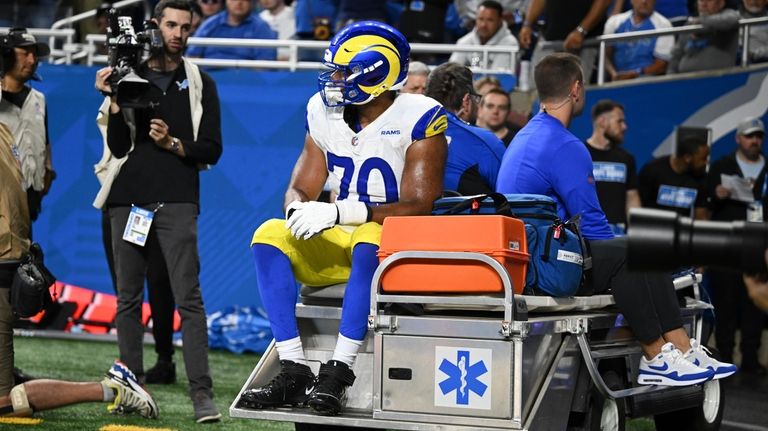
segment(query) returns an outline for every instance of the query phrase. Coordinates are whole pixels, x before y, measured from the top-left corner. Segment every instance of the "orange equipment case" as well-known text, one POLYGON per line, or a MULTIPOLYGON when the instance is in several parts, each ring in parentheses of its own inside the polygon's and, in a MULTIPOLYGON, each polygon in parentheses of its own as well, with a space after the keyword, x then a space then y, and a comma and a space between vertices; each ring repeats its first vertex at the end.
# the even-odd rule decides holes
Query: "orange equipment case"
MULTIPOLYGON (((521 293, 525 282, 527 265, 529 258, 523 221, 512 217, 493 215, 452 215, 448 216, 417 216, 387 217, 384 221, 380 248, 378 254, 380 262, 398 251, 476 252, 488 255, 503 265, 509 274, 515 293, 521 293)), ((503 291, 503 284, 496 271, 484 263, 467 260, 457 260, 403 259, 390 266, 381 277, 382 291, 389 292, 449 293, 497 293, 503 291)))

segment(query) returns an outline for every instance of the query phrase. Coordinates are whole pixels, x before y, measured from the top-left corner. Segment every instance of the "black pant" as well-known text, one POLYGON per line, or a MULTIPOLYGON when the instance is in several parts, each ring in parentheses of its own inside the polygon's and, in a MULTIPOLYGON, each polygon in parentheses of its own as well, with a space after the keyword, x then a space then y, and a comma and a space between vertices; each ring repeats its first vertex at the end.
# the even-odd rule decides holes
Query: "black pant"
MULTIPOLYGON (((148 296, 151 312, 153 337, 155 341, 155 350, 160 361, 171 362, 174 353, 173 340, 173 320, 175 305, 165 261, 161 252, 151 252, 148 257, 147 280, 148 296)), ((102 213, 102 238, 114 290, 117 296, 117 288, 112 241, 111 227, 108 213, 105 209, 102 213)), ((156 243, 156 236, 151 235, 148 239, 152 245, 149 250, 160 250, 156 243)))
POLYGON ((197 240, 198 205, 190 203, 166 203, 161 207, 157 207, 149 236, 157 237, 157 242, 148 242, 143 248, 121 239, 131 208, 127 206, 109 207, 109 216, 112 228, 112 241, 118 289, 118 304, 116 320, 120 358, 137 376, 143 376, 143 353, 142 349, 144 328, 141 322, 141 304, 143 299, 144 283, 150 255, 159 251, 165 259, 173 293, 182 322, 182 350, 191 396, 201 391, 212 397, 212 380, 210 374, 208 358, 208 338, 206 316, 199 281, 199 271, 200 267, 197 240))
POLYGON ((758 358, 757 353, 760 347, 765 315, 748 297, 741 273, 732 271, 711 269, 706 272, 712 288, 715 310, 715 335, 717 347, 723 359, 727 362, 732 362, 735 340, 735 333, 738 328, 741 332, 740 348, 742 356, 742 368, 755 368, 758 364, 758 358))
POLYGON ((592 255, 592 268, 587 275, 587 280, 579 295, 586 295, 604 293, 610 290, 619 309, 627 320, 638 340, 644 343, 649 343, 658 339, 666 332, 682 327, 682 321, 672 278, 669 274, 657 272, 640 272, 628 271, 626 267, 626 238, 617 238, 610 240, 589 241, 592 255))

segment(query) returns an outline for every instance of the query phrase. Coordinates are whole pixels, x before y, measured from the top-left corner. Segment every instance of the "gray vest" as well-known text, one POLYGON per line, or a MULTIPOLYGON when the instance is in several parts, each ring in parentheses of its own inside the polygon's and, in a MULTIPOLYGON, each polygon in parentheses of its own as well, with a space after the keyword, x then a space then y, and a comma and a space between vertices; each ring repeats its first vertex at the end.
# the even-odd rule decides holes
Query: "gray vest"
POLYGON ((0 121, 8 126, 15 140, 13 148, 14 153, 20 162, 25 189, 32 188, 37 191, 42 191, 44 187, 46 148, 45 114, 46 108, 44 95, 32 88, 21 108, 20 108, 6 100, 0 100, 0 121))

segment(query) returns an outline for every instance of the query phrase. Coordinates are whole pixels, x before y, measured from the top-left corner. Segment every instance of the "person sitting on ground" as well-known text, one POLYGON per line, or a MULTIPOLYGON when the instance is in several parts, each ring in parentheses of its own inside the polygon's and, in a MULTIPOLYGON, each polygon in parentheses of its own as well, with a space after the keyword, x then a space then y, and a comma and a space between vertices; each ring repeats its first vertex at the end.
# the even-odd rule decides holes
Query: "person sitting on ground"
POLYGON ((149 393, 144 390, 138 382, 132 372, 119 361, 116 361, 108 371, 105 378, 98 382, 75 382, 58 380, 40 379, 30 381, 12 388, 9 394, 0 396, 0 417, 24 417, 31 416, 34 412, 48 410, 75 404, 87 402, 105 402, 110 403, 107 407, 107 411, 113 414, 126 414, 135 413, 145 418, 155 419, 159 417, 159 408, 149 393))
POLYGON ((628 322, 644 353, 639 364, 638 384, 647 385, 686 386, 729 376, 736 372, 736 366, 715 360, 698 341, 689 337, 684 328, 672 278, 669 274, 628 271, 626 265, 626 237, 615 238, 599 203, 595 187, 590 154, 584 144, 567 129, 572 119, 582 113, 585 103, 584 77, 579 58, 569 53, 557 53, 546 56, 536 67, 534 74, 542 108, 516 136, 505 152, 495 190, 500 193, 527 193, 547 195, 556 201, 559 218, 566 221, 579 216, 581 231, 591 253, 592 265, 586 275, 586 281, 577 294, 586 295, 611 291, 617 306, 628 322))
POLYGON ((366 336, 371 282, 378 263, 377 253, 384 219, 389 216, 430 215, 433 201, 441 195, 443 172, 447 147, 444 135, 447 119, 443 107, 433 99, 421 95, 396 93, 406 81, 410 47, 404 36, 390 25, 364 20, 344 28, 332 40, 324 55, 324 63, 330 70, 321 73, 318 80, 320 91, 309 100, 305 125, 307 130, 303 151, 295 165, 284 201, 286 218, 267 220, 254 233, 252 243, 259 291, 270 321, 281 369, 275 378, 263 386, 246 390, 241 396, 241 407, 260 408, 306 403, 319 414, 335 415, 342 411, 345 391, 355 382, 353 365, 366 336), (346 282, 336 347, 329 361, 321 365, 317 379, 307 363, 296 321, 297 280, 309 286, 325 286, 346 282), (336 198, 335 203, 317 202, 327 179, 336 198))

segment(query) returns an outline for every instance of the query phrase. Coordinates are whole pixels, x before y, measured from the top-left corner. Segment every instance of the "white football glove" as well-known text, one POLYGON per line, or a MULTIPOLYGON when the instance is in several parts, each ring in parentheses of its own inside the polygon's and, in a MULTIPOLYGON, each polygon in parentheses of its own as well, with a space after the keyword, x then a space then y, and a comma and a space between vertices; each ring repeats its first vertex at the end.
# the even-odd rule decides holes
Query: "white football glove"
POLYGON ((311 201, 309 202, 292 202, 286 209, 287 218, 286 225, 296 239, 306 240, 337 224, 348 225, 359 225, 365 223, 368 219, 369 210, 365 203, 357 201, 337 201, 335 204, 311 201))
POLYGON ((286 222, 286 228, 288 228, 296 239, 303 240, 309 239, 326 229, 333 227, 336 223, 338 215, 338 210, 335 204, 311 201, 309 202, 303 202, 288 209, 293 209, 286 222))
POLYGON ((302 202, 297 200, 292 202, 286 207, 285 213, 285 217, 287 221, 288 220, 293 212, 295 210, 299 208, 305 204, 305 202, 302 202))

